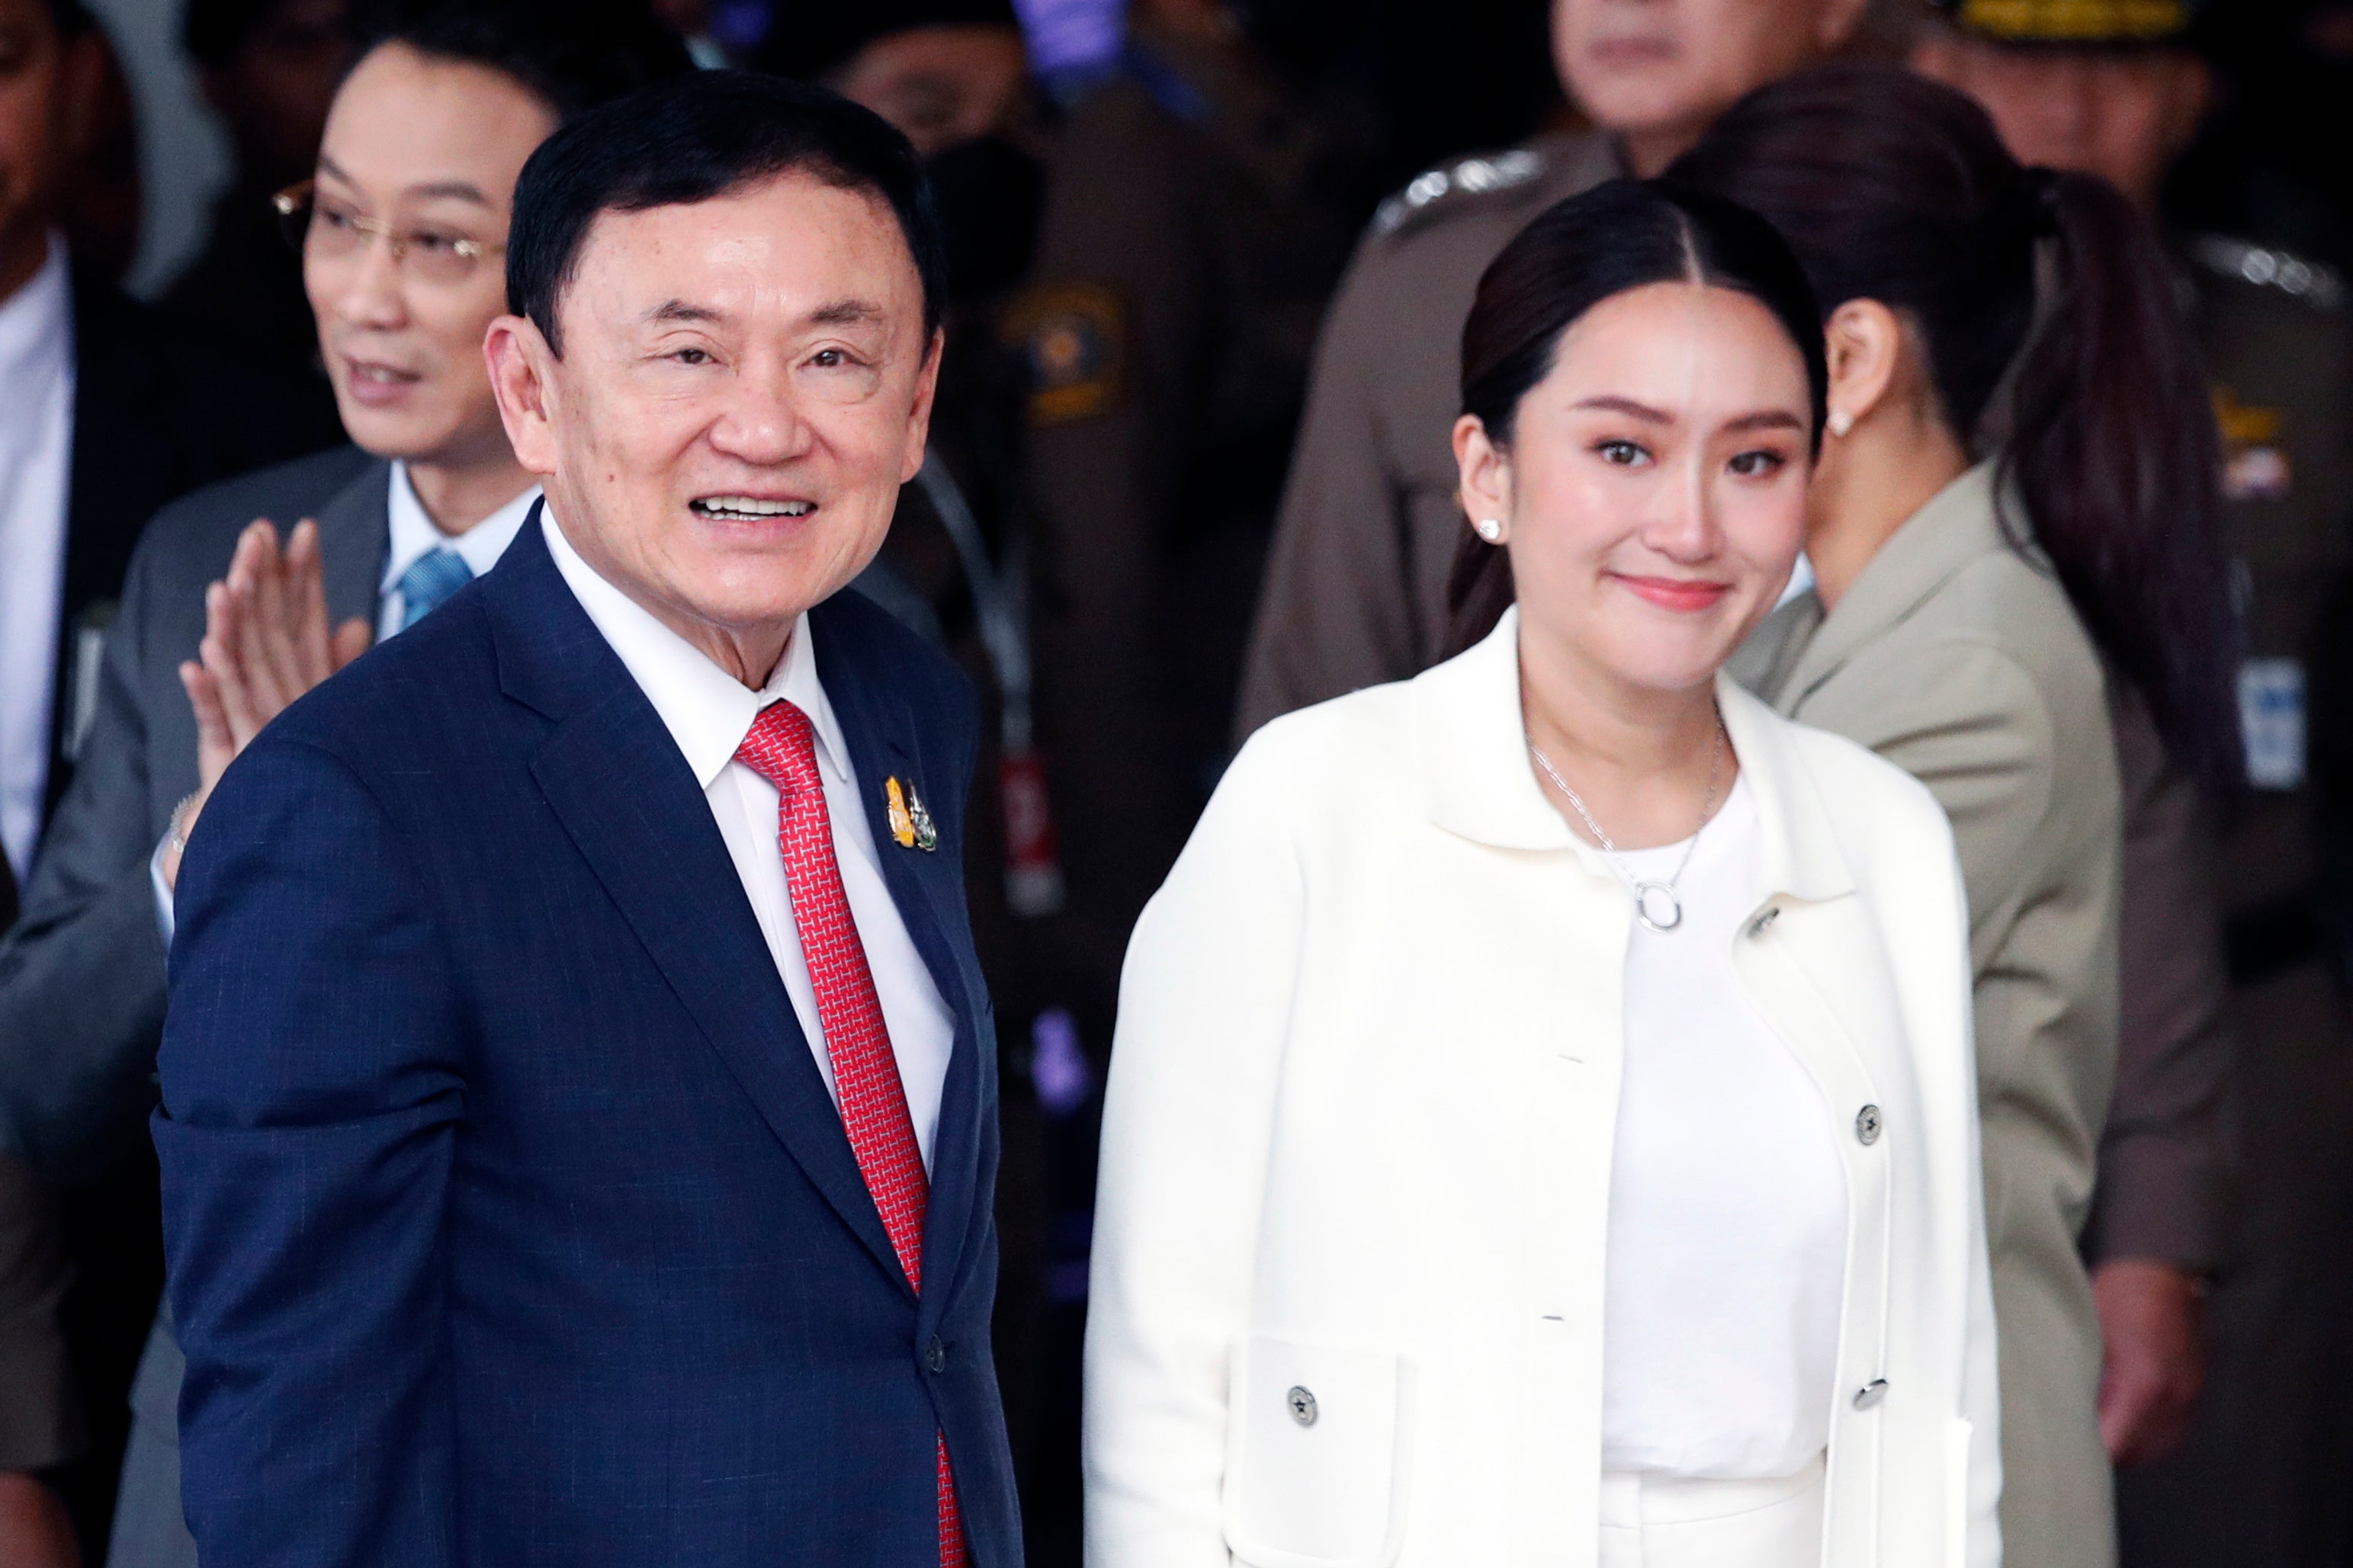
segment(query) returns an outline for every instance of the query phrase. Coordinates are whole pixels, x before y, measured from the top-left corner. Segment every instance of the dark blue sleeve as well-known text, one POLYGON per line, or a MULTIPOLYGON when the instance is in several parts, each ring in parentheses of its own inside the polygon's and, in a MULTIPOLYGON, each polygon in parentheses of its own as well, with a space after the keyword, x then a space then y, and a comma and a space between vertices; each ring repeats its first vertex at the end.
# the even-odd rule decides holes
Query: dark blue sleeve
POLYGON ((154 1139, 162 1163, 171 1301, 188 1363, 181 1410, 185 1510, 205 1561, 254 1568, 383 1564, 428 1568, 455 1561, 455 1461, 448 1381, 441 1227, 463 1098, 461 1019, 445 945, 426 909, 413 858, 362 778, 325 751, 266 735, 235 763, 200 819, 182 869, 154 1139))

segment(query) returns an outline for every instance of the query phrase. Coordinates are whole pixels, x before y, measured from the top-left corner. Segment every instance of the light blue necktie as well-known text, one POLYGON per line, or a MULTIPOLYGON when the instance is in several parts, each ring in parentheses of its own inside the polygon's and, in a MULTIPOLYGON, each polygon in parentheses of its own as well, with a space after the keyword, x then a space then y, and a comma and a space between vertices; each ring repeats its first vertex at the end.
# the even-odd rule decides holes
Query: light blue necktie
POLYGON ((403 607, 400 629, 406 631, 473 579, 472 570, 461 556, 450 549, 437 547, 416 561, 395 584, 395 591, 401 596, 403 607))

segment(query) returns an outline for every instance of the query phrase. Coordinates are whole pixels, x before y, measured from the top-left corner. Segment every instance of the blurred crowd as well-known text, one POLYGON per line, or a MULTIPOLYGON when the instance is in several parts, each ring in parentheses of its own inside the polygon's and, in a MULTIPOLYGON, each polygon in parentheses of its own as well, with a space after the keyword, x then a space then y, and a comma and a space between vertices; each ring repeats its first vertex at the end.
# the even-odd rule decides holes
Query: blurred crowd
MULTIPOLYGON (((989 712, 966 877, 1007 1069, 997 1352, 1034 1562, 1077 1561, 1079 1342, 1085 1312, 1096 1113, 1125 942, 1239 742, 1268 719, 1442 658, 1462 515, 1449 447, 1462 321, 1485 263, 1545 206, 1619 174, 1658 175, 1750 89, 1838 58, 1903 66, 1975 99, 2017 160, 2108 180, 2161 239, 2218 421, 2222 542, 2240 648, 2227 651, 2244 758, 2178 799, 2198 869, 2179 901, 2126 896, 2119 1058, 2081 1246, 2105 1354, 2101 1409, 2125 1564, 2353 1565, 2353 623, 2340 601, 2353 587, 2353 5, 2311 0, 483 0, 453 7, 348 0, 186 0, 179 37, 237 159, 200 253, 151 299, 121 289, 141 240, 142 82, 85 0, 0 0, 0 1566, 194 1562, 178 1521, 155 1164, 147 1141, 179 802, 335 659, 289 662, 267 712, 226 708, 204 674, 208 581, 275 582, 279 538, 224 535, 216 560, 133 559, 150 521, 184 495, 279 464, 269 487, 205 493, 324 555, 327 612, 388 637, 446 594, 412 569, 445 554, 486 571, 531 484, 508 450, 480 360, 515 173, 562 120, 666 70, 733 66, 820 81, 880 112, 924 156, 949 245, 948 343, 929 453, 861 589, 964 664, 989 712)), ((2001 443, 2000 399, 1972 449, 2001 443)))

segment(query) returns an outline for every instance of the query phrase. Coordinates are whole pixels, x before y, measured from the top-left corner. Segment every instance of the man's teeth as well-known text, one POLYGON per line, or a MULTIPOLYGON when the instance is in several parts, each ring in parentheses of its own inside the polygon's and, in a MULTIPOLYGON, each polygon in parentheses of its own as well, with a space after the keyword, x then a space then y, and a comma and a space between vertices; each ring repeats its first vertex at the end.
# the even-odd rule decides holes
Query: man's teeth
POLYGON ((742 496, 717 496, 699 499, 691 503, 693 510, 703 515, 756 517, 803 517, 816 510, 815 503, 804 500, 775 500, 742 496))

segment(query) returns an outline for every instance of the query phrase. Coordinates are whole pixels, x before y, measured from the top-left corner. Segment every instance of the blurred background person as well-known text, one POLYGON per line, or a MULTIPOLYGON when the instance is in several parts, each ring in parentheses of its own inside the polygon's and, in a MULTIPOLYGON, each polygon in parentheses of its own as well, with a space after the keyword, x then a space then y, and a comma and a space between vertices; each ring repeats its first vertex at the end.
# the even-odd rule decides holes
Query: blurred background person
POLYGON ((320 359, 315 327, 303 303, 299 259, 284 242, 272 196, 311 175, 332 97, 349 63, 352 39, 347 0, 188 0, 181 33, 206 101, 228 132, 236 164, 235 179, 214 203, 206 247, 164 294, 164 305, 233 342, 240 354, 274 366, 311 389, 323 445, 341 441, 331 387, 320 359))
MULTIPOLYGON (((2226 547, 2248 645, 2238 684, 2251 791, 2225 818, 2218 880, 2227 925, 2242 1179, 2235 1206, 2205 1182, 2099 1201, 2087 1247, 2098 1261, 2105 1317, 2174 1344, 2169 1377, 2196 1392, 2200 1289, 2214 1275, 2212 1367, 2188 1451, 2135 1475, 2176 1448, 2185 1421, 2171 1422, 2162 1442, 2116 1443, 2125 1546, 2131 1564, 2342 1563, 2353 1549, 2353 1414, 2347 1406, 2353 1295, 2344 1228, 2353 1218, 2353 1074, 2340 967, 2324 939, 2327 865, 2316 844, 2311 743, 2330 744, 2353 710, 2317 706, 2328 686, 2315 678, 2353 551, 2353 316, 2338 273, 2263 236, 2174 226, 2166 236, 2188 316, 2202 345, 2223 441, 2226 547)), ((2005 7, 1957 0, 1916 44, 1914 68, 1977 98, 2020 159, 2104 176, 2156 221, 2168 181, 2195 141, 2219 89, 2197 28, 2221 35, 2243 25, 2221 8, 2200 23, 2190 5, 2073 8, 2056 0, 2005 7)), ((2169 1157, 2120 1118, 2103 1164, 2169 1157)), ((2200 1086, 2176 1075, 2183 1096, 2200 1086)))
POLYGON ((1446 633, 1445 588, 1461 518, 1447 442, 1456 341, 1481 273, 1505 241, 1539 210, 1618 174, 1654 174, 1698 137, 1714 117, 1749 89, 1828 56, 1849 43, 1865 10, 1861 0, 1554 0, 1552 58, 1573 102, 1592 121, 1591 130, 1556 132, 1504 153, 1470 158, 1426 172, 1380 207, 1320 334, 1312 386, 1250 640, 1234 737, 1245 736, 1271 716, 1361 687, 1409 676, 1436 660, 1446 633))
POLYGON ((2199 19, 2190 37, 2216 76, 2216 100, 2197 142, 2168 175, 2164 197, 2168 213, 2183 227, 2253 237, 2344 270, 2353 259, 2353 164, 2341 151, 2353 122, 2353 5, 2345 0, 2243 0, 2229 5, 2192 2, 2199 19))
POLYGON ((113 42, 101 25, 87 31, 68 62, 75 149, 70 173, 61 183, 57 222, 80 270, 116 285, 123 282, 137 255, 142 232, 143 176, 140 164, 140 126, 127 75, 113 42))
POLYGON ((770 34, 758 62, 766 69, 823 83, 881 114, 908 136, 926 161, 961 143, 1020 131, 1030 119, 1029 65, 1022 33, 1008 0, 881 0, 856 7, 795 8, 770 34))
MULTIPOLYGON (((109 1172, 124 1209, 153 1227, 154 1170, 146 1141, 177 852, 210 784, 263 722, 373 637, 393 635, 494 562, 538 492, 508 447, 483 365, 481 337, 505 304, 501 252, 512 185, 525 158, 562 120, 688 61, 639 0, 449 0, 392 12, 336 96, 312 183, 289 197, 287 218, 343 418, 361 444, 280 466, 203 492, 157 518, 132 567, 121 612, 94 658, 81 766, 26 894, 26 916, 0 946, 0 1141, 65 1178, 109 1172)), ((131 1400, 138 1415, 110 1558, 134 1567, 194 1561, 179 1508, 174 1429, 180 1362, 166 1322, 157 1320, 131 1400)), ((153 1265, 139 1293, 120 1283, 104 1304, 108 1316, 156 1314, 153 1265)), ((127 1415, 124 1380, 88 1391, 93 1412, 127 1415)))
MULTIPOLYGON (((254 367, 210 353, 119 293, 109 274, 118 257, 87 268, 68 243, 63 224, 80 193, 111 57, 92 16, 74 0, 0 0, 0 930, 15 924, 20 894, 42 868, 49 826, 72 779, 95 702, 97 652, 139 530, 157 507, 204 480, 296 450, 288 391, 254 367)), ((28 1563, 71 1561, 54 1503, 26 1478, 42 1472, 57 1486, 85 1549, 101 1544, 127 1419, 121 1405, 139 1338, 130 1321, 150 1314, 160 1279, 152 1154, 132 1158, 129 1168, 58 1185, 13 1154, 0 1154, 0 1541, 13 1529, 28 1563)), ((10 1047, 37 1051, 40 1037, 10 1033, 10 1047)))
MULTIPOLYGON (((923 471, 903 489, 882 551, 853 584, 955 658, 982 695, 984 724, 965 837, 967 893, 975 942, 999 1022, 1001 1149, 997 1199, 1001 1271, 992 1335, 1029 1533, 1053 1531, 1057 1507, 1039 1484, 1074 1469, 1073 1442, 1049 1390, 1068 1381, 1049 1361, 1075 1369, 1075 1327, 1052 1323, 1045 1297, 1049 1214, 1086 1205, 1074 1183, 1058 1181, 1050 1150, 1092 1136, 1087 1127, 1050 1127, 1030 1070, 1040 1017, 1052 1051, 1073 990, 1072 931, 1039 746, 1032 623, 1035 510, 1024 466, 1026 375, 1018 347, 1004 341, 1005 312, 1032 267, 1044 195, 1046 142, 1023 32, 1008 0, 898 0, 793 14, 769 34, 756 64, 833 88, 892 121, 924 158, 946 247, 945 345, 923 471)), ((1071 1110, 1068 1093, 1044 1096, 1057 1114, 1071 1110)))
POLYGON ((1931 785, 1955 823, 1969 893, 1994 1289, 2001 1330, 2004 1561, 2011 1564, 2098 1565, 2115 1561, 2112 1489, 2101 1422, 2102 1327, 2079 1248, 2116 1068, 2126 797, 2116 734, 2154 720, 2158 741, 2127 749, 2229 788, 2242 766, 2231 687, 2235 636, 2221 552, 2217 447, 2195 350, 2154 241, 2112 186, 2080 175, 2021 169, 1968 98, 1890 69, 1814 72, 1757 93, 1727 114, 1672 173, 1762 211, 1792 240, 1824 304, 1832 374, 1830 432, 1808 544, 1817 582, 1762 632, 1750 673, 1781 712, 1869 744, 1931 785), (2002 445, 1980 460, 1976 437, 2006 379, 2002 445), (2037 247, 2046 247, 2053 283, 2037 309, 2037 247))
POLYGON ((1049 153, 1042 230, 1029 286, 1012 304, 1002 330, 1026 363, 1028 449, 1039 521, 1038 615, 1041 725, 1077 940, 1085 942, 1084 994, 1072 1000, 1080 1035, 1098 1060, 1106 1050, 1120 958, 1132 921, 1179 850, 1226 753, 1232 691, 1318 322, 1374 193, 1374 145, 1307 86, 1311 69, 1296 58, 1281 63, 1260 42, 1260 9, 1204 0, 1137 0, 1096 59, 1063 61, 1051 79, 1062 106, 1049 153))
POLYGON ((1181 846, 1221 762, 1243 637, 1318 321, 1378 186, 1373 135, 1326 87, 1325 68, 1350 33, 1319 29, 1282 5, 1169 0, 1055 5, 1026 1, 1018 7, 1043 89, 1042 196, 1034 259, 995 328, 1014 363, 1033 605, 1038 751, 1064 893, 1050 952, 1052 1005, 1033 1026, 1032 1076, 1050 1124, 1046 1423, 1033 1483, 1033 1546, 1047 1563, 1077 1560, 1078 1340, 1085 1307, 1099 1066, 1108 1050, 1121 957, 1134 917, 1181 846))

